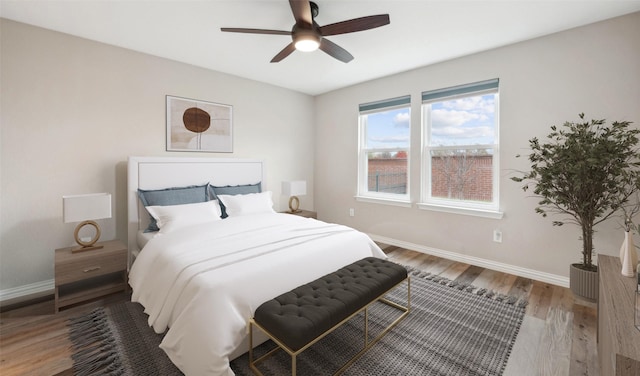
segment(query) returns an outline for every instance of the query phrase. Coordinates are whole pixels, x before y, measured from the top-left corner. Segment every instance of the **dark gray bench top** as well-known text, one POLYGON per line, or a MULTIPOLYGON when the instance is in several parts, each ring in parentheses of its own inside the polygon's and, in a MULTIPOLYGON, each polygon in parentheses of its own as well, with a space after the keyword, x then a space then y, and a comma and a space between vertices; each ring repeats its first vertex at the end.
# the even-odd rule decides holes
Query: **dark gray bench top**
POLYGON ((266 302, 257 308, 253 320, 294 351, 298 350, 383 294, 408 277, 404 267, 389 261, 373 257, 368 257, 354 263, 266 302))

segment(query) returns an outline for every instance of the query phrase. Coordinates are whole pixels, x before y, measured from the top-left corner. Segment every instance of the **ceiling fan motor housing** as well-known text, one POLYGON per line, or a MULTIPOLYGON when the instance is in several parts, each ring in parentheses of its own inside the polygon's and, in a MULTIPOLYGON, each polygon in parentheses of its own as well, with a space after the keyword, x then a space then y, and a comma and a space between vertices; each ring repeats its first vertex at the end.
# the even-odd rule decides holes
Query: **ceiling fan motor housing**
POLYGON ((303 24, 302 23, 294 25, 291 36, 296 49, 303 51, 312 51, 318 48, 322 39, 322 37, 319 31, 317 24, 315 22, 311 25, 303 24))

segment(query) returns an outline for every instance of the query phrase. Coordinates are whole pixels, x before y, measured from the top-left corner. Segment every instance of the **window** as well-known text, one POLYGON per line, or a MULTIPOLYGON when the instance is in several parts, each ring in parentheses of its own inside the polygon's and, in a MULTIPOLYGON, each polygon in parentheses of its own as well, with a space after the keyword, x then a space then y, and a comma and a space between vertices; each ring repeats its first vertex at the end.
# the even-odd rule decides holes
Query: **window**
POLYGON ((410 95, 377 102, 359 105, 359 155, 358 178, 358 196, 376 199, 405 201, 409 201, 409 188, 408 159, 410 148, 410 95))
POLYGON ((494 212, 499 210, 498 194, 499 170, 499 142, 498 79, 486 81, 426 92, 422 92, 423 130, 423 162, 422 207, 431 205, 441 208, 458 208, 494 212))

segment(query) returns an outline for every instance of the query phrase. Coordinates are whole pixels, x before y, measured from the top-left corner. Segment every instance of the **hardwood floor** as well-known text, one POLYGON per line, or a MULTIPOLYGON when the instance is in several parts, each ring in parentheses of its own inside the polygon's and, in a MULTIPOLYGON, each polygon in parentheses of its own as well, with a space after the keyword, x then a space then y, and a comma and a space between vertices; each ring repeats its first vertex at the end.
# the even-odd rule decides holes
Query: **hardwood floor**
MULTIPOLYGON (((596 348, 596 309, 595 304, 576 299, 568 289, 512 275, 440 258, 392 246, 383 246, 390 260, 457 281, 471 284, 505 294, 528 298, 529 302, 522 327, 505 371, 505 375, 586 375, 599 376, 596 348)), ((65 320, 97 306, 127 299, 128 294, 115 294, 104 300, 100 300, 53 314, 54 308, 52 300, 0 313, 0 376, 18 375, 72 375, 70 353, 65 320)))

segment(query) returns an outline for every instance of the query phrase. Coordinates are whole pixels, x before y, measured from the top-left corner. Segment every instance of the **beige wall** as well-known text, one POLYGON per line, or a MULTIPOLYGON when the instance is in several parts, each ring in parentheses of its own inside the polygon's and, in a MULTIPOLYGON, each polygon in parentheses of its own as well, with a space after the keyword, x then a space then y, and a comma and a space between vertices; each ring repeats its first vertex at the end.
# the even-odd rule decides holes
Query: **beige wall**
MULTIPOLYGON (((50 287, 53 276, 53 249, 71 244, 74 225, 62 223, 61 195, 109 191, 114 200, 114 218, 101 221, 104 239, 126 239, 126 158, 131 155, 154 155, 264 158, 267 162, 268 189, 274 190, 277 208, 285 209, 287 200, 279 195, 281 180, 307 179, 309 194, 301 198, 301 207, 317 209, 320 219, 347 224, 383 239, 417 247, 425 252, 446 253, 454 257, 510 267, 515 273, 523 271, 566 278, 569 263, 577 259, 580 246, 577 227, 557 228, 533 212, 536 200, 528 197, 509 179, 512 170, 526 168, 526 161, 513 156, 525 152, 528 138, 546 135, 549 126, 573 119, 582 111, 591 117, 640 122, 640 12, 615 19, 361 84, 314 98, 292 91, 1 19, 0 43, 0 301, 6 291, 17 292, 50 287), (408 94, 412 94, 411 200, 419 201, 420 91, 493 78, 500 77, 501 133, 501 209, 506 213, 502 220, 487 219, 356 201, 357 104, 408 94), (234 154, 165 153, 165 94, 234 105, 234 154), (503 231, 503 244, 491 242, 494 228, 503 231), (349 217, 349 208, 355 208, 355 217, 349 217)), ((601 253, 616 254, 623 237, 614 220, 597 229, 596 246, 601 253)))
POLYGON ((0 94, 1 98, 0 209, 0 292, 14 291, 25 286, 51 288, 53 275, 53 249, 72 245, 74 225, 62 223, 62 195, 109 191, 113 195, 113 219, 100 221, 103 240, 118 238, 126 242, 126 161, 128 156, 196 156, 232 158, 261 158, 267 161, 267 189, 273 190, 277 209, 285 209, 288 200, 280 195, 281 180, 302 179, 308 180, 309 194, 301 198, 303 208, 313 208, 314 101, 310 96, 257 82, 66 35, 2 19, 1 26, 0 94), (165 152, 165 94, 233 105, 234 152, 230 154, 165 152))
MULTIPOLYGON (((349 225, 395 244, 414 246, 426 252, 445 254, 464 260, 506 267, 522 275, 557 276, 561 282, 566 282, 569 264, 577 260, 581 245, 577 226, 552 227, 550 220, 533 213, 537 200, 529 197, 509 178, 514 170, 527 168, 526 158, 516 159, 515 155, 527 152, 528 138, 546 136, 551 125, 578 119, 577 115, 583 111, 588 118, 634 121, 640 127, 640 12, 630 15, 387 77, 329 93, 316 97, 316 191, 315 204, 320 218, 349 225), (357 169, 357 121, 359 104, 411 94, 412 100, 412 119, 410 168, 411 172, 411 198, 414 203, 419 202, 420 182, 420 96, 423 91, 483 80, 500 78, 500 117, 501 157, 500 202, 504 217, 500 220, 422 210, 355 201, 357 169), (503 232, 503 243, 496 243, 491 240, 494 228, 503 232), (349 208, 355 208, 355 217, 349 217, 349 208)), ((614 220, 597 228, 596 239, 597 251, 608 254, 617 253, 624 236, 614 220)))

